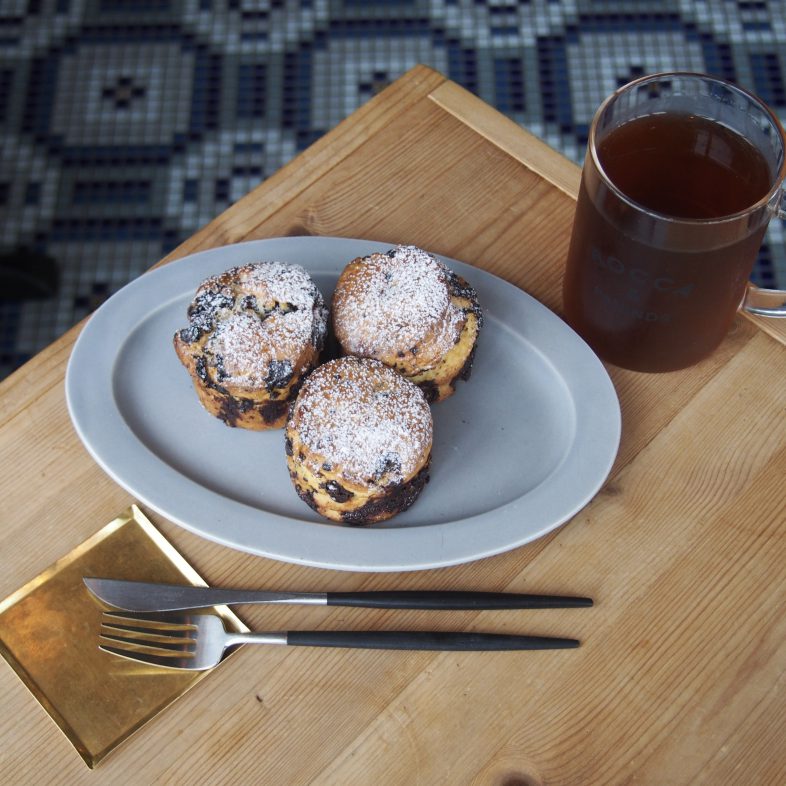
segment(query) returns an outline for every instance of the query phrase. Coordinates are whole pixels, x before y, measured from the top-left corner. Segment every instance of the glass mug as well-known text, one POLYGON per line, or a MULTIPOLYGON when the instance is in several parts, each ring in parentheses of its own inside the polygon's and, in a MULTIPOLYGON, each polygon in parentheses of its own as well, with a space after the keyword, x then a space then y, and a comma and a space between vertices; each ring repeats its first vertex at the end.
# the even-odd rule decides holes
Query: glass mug
POLYGON ((600 106, 592 122, 564 280, 563 299, 566 319, 603 359, 622 367, 651 373, 685 368, 708 356, 723 340, 740 308, 759 315, 786 317, 786 292, 758 289, 747 283, 768 222, 774 216, 786 217, 782 187, 786 173, 786 138, 776 115, 755 96, 725 81, 701 74, 667 73, 642 77, 617 90, 600 106))

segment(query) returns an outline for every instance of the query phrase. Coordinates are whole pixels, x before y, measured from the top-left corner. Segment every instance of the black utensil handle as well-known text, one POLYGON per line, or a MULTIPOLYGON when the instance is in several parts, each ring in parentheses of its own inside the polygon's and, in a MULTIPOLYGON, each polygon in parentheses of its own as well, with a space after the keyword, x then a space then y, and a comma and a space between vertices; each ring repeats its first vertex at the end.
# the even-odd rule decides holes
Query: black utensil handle
POLYGON ((479 651, 564 649, 579 647, 580 641, 573 639, 485 633, 406 631, 294 631, 287 633, 287 645, 348 648, 415 650, 479 651))
POLYGON ((592 606, 593 602, 591 598, 524 594, 493 592, 454 591, 384 591, 380 592, 327 592, 327 605, 400 609, 464 610, 471 609, 537 609, 567 608, 592 606))

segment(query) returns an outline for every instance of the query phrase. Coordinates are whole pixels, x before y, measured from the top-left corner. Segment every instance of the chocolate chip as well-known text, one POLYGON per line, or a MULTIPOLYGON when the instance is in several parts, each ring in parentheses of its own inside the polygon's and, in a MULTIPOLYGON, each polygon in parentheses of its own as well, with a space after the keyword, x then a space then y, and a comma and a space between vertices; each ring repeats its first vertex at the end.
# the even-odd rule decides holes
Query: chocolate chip
POLYGON ((378 480, 388 473, 400 473, 401 469, 401 464, 400 457, 395 452, 387 452, 377 460, 374 470, 374 479, 378 480))
POLYGON ((269 364, 265 384, 268 390, 272 390, 275 388, 283 388, 287 386, 292 378, 294 371, 291 361, 287 360, 272 360, 269 364))
POLYGON ((288 402, 285 400, 281 400, 277 401, 270 401, 263 404, 258 407, 258 410, 262 418, 266 423, 271 424, 279 420, 288 410, 288 402))
POLYGON ((197 375, 202 382, 207 383, 208 381, 207 365, 205 357, 201 355, 196 358, 195 365, 195 370, 197 375))
POLYGON ((424 394, 428 403, 432 403, 436 401, 439 395, 439 388, 432 380, 427 380, 419 383, 418 386, 424 394))
POLYGON ((233 308, 235 299, 230 295, 220 290, 208 290, 197 296, 188 308, 187 314, 190 322, 204 332, 212 331, 217 313, 222 309, 233 308))
POLYGON ((477 293, 471 285, 452 271, 448 271, 448 283, 450 294, 454 297, 461 298, 469 301, 470 305, 469 309, 465 309, 465 313, 474 313, 477 319, 479 328, 483 326, 483 314, 478 301, 477 293))
POLYGON ((312 328, 310 338, 311 343, 315 350, 321 352, 325 345, 327 333, 327 321, 328 313, 326 309, 320 307, 319 313, 315 319, 312 328))
POLYGON ((237 422, 243 414, 253 407, 254 403, 252 400, 244 397, 236 397, 224 392, 224 397, 221 403, 221 407, 218 416, 226 425, 233 427, 237 426, 237 422))
POLYGON ((324 486, 325 490, 332 499, 338 503, 344 503, 354 497, 354 494, 335 481, 329 481, 324 486))
POLYGON ((475 344, 469 354, 463 366, 456 376, 456 379, 461 379, 465 381, 469 379, 471 375, 477 344, 475 344))
POLYGON ((217 353, 214 358, 214 363, 216 370, 216 377, 218 381, 223 381, 229 376, 225 369, 224 364, 224 359, 222 355, 217 353))
POLYGON ((186 343, 193 343, 199 340, 201 333, 200 329, 196 325, 192 325, 179 331, 179 335, 181 340, 186 343))

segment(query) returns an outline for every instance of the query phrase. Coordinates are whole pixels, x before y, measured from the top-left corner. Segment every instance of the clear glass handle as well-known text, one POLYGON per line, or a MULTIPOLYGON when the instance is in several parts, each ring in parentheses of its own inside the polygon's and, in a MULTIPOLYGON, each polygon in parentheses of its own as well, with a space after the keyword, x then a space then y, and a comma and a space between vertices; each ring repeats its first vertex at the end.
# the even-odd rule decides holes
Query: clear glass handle
MULTIPOLYGON (((759 288, 749 283, 740 309, 757 316, 779 318, 786 318, 786 290, 759 288)), ((786 221, 786 191, 781 191, 780 204, 776 212, 776 218, 786 221)))
POLYGON ((763 317, 786 318, 786 290, 758 288, 751 284, 747 290, 741 308, 748 313, 763 317))

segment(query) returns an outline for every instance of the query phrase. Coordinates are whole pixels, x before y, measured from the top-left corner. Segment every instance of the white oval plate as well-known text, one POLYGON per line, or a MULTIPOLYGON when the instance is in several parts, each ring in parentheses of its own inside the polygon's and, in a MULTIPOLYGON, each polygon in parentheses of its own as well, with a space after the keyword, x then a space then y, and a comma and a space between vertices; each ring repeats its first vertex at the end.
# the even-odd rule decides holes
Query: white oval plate
POLYGON ((455 396, 433 407, 434 439, 431 480, 413 507, 388 522, 365 528, 347 527, 322 520, 297 497, 287 472, 282 431, 258 432, 229 428, 203 410, 171 344, 174 333, 187 324, 186 310, 199 283, 208 276, 249 261, 278 260, 300 264, 308 269, 329 303, 338 274, 349 260, 392 245, 368 241, 320 237, 293 237, 252 241, 200 252, 144 274, 119 291, 95 312, 76 341, 66 373, 67 404, 75 429, 94 459, 113 479, 150 508, 192 532, 244 552, 305 565, 357 571, 401 571, 454 565, 499 553, 534 540, 564 523, 591 499, 607 477, 618 449, 621 422, 618 398, 604 367, 582 339, 551 311, 518 288, 482 270, 443 257, 444 261, 476 288, 485 315, 471 380, 459 384, 455 396))

